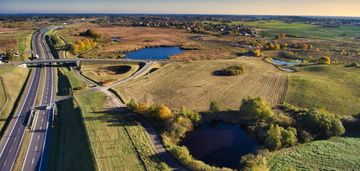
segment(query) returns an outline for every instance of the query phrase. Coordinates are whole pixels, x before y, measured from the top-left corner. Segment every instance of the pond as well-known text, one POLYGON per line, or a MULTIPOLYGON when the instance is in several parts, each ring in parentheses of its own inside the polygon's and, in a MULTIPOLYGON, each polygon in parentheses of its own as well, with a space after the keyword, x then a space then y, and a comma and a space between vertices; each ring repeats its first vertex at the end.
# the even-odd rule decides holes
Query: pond
POLYGON ((203 161, 208 164, 215 166, 221 167, 238 168, 241 157, 246 154, 255 152, 258 148, 258 143, 247 135, 244 129, 237 125, 228 124, 222 123, 206 123, 201 125, 188 134, 179 144, 187 147, 192 155, 197 159, 203 161))
POLYGON ((125 53, 125 57, 129 59, 146 60, 152 60, 167 59, 171 56, 179 54, 183 52, 184 50, 179 47, 152 47, 148 48, 145 48, 138 50, 125 53))
POLYGON ((277 65, 283 65, 290 66, 302 63, 302 62, 301 60, 289 61, 285 61, 277 59, 272 58, 271 61, 273 63, 277 65))

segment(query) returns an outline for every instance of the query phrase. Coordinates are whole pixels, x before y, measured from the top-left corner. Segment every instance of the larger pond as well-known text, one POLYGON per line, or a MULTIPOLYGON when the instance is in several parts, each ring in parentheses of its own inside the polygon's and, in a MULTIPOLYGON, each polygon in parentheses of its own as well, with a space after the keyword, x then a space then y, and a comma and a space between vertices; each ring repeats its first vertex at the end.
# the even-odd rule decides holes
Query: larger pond
POLYGON ((184 50, 179 47, 151 47, 149 48, 144 48, 136 51, 132 51, 125 54, 125 57, 129 59, 148 60, 152 60, 167 59, 171 56, 179 54, 183 52, 184 50))
POLYGON ((240 126, 236 125, 221 123, 207 123, 201 125, 188 134, 181 142, 180 145, 184 145, 188 148, 190 152, 195 158, 213 166, 234 168, 238 168, 241 157, 246 154, 255 152, 258 147, 258 143, 247 135, 244 129, 240 128, 240 126))

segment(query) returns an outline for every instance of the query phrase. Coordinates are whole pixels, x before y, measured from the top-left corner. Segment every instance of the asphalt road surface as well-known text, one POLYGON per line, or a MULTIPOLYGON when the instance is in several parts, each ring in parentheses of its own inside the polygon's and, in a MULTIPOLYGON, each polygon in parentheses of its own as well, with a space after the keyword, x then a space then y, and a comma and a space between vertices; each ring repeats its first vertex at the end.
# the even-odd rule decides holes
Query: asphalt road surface
MULTIPOLYGON (((1 150, 0 155, 0 169, 5 171, 12 170, 16 160, 21 145, 23 140, 24 132, 26 128, 26 122, 32 108, 35 102, 36 97, 38 93, 38 90, 41 73, 41 68, 33 68, 29 79, 28 88, 24 92, 26 95, 24 99, 19 103, 16 111, 7 128, 1 141, 0 150, 1 150)), ((34 34, 34 40, 40 35, 37 33, 34 34)), ((34 46, 33 50, 36 52, 38 49, 38 47, 34 46)))

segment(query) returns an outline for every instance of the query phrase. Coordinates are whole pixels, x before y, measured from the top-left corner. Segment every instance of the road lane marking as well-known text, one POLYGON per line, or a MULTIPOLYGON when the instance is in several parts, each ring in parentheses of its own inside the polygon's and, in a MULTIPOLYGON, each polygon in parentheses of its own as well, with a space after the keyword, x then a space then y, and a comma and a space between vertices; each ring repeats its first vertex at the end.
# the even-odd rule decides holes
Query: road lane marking
POLYGON ((32 158, 32 164, 34 164, 34 158, 32 158))
POLYGON ((39 134, 37 138, 39 141, 40 136, 39 134))
POLYGON ((36 152, 38 146, 36 144, 35 149, 36 152))

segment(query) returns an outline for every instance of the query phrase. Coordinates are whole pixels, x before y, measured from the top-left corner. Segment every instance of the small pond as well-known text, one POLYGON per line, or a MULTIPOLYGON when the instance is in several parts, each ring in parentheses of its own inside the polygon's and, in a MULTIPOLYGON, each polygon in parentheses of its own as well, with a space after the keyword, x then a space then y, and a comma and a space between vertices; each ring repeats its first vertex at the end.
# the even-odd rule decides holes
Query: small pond
POLYGON ((272 58, 271 61, 273 63, 277 65, 283 65, 290 66, 302 63, 302 61, 300 60, 289 61, 285 61, 277 59, 272 58))
POLYGON ((184 50, 179 47, 152 47, 148 48, 145 48, 138 50, 125 53, 125 57, 129 59, 146 60, 152 60, 167 59, 171 56, 179 54, 183 52, 184 50))
POLYGON ((247 135, 244 129, 237 125, 228 124, 222 123, 206 123, 201 125, 188 134, 181 142, 180 145, 185 145, 189 150, 192 155, 197 159, 203 161, 208 164, 220 167, 238 168, 241 157, 246 154, 255 152, 258 148, 258 143, 247 135))

